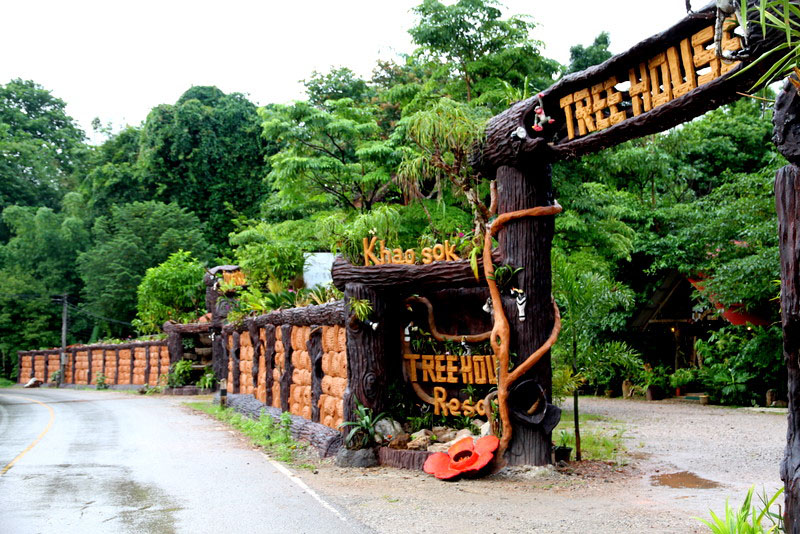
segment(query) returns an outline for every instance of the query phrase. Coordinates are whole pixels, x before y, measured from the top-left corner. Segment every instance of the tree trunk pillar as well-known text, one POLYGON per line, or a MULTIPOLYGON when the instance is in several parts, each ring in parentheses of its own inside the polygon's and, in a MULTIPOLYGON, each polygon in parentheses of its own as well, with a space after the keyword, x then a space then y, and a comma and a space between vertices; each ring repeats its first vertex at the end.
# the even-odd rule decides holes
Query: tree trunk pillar
POLYGON ((780 469, 781 477, 785 485, 785 525, 787 533, 795 534, 800 532, 800 449, 800 367, 797 362, 800 351, 800 275, 798 268, 800 261, 800 166, 790 165, 778 170, 775 187, 780 241, 781 273, 781 301, 784 344, 784 356, 788 373, 788 416, 787 445, 780 469))
MULTIPOLYGON (((523 268, 516 276, 516 287, 524 291, 527 301, 525 308, 526 320, 521 322, 514 298, 506 293, 503 299, 503 306, 509 322, 511 333, 510 345, 511 361, 517 365, 545 343, 552 330, 554 318, 551 296, 551 248, 554 231, 554 216, 542 216, 517 219, 507 224, 498 234, 499 247, 504 263, 523 268)), ((552 204, 551 177, 551 166, 546 163, 538 163, 534 161, 525 166, 525 171, 512 167, 502 166, 497 169, 498 214, 552 204)), ((544 465, 550 463, 551 453, 551 434, 544 432, 540 426, 523 425, 512 422, 513 426, 512 440, 505 457, 510 465, 544 465)), ((548 352, 532 370, 514 384, 526 379, 535 379, 545 390, 550 402, 552 381, 550 357, 548 352)))
POLYGON ((344 394, 344 421, 354 421, 354 412, 357 398, 360 403, 376 412, 383 411, 387 390, 387 378, 385 357, 386 353, 385 332, 386 302, 382 294, 362 284, 348 283, 345 288, 345 301, 347 305, 346 333, 347 347, 348 385, 344 394), (369 300, 372 306, 371 320, 380 321, 376 330, 356 318, 349 305, 351 298, 369 300))

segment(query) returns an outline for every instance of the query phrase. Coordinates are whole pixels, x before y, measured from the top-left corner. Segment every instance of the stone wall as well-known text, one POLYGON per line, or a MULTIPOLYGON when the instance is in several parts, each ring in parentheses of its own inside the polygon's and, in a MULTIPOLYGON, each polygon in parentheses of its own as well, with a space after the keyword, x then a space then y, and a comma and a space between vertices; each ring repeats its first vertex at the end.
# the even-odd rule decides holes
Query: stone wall
MULTIPOLYGON (((66 360, 63 384, 96 385, 97 377, 102 374, 107 385, 157 385, 161 375, 168 374, 170 361, 166 341, 154 341, 150 342, 138 342, 115 345, 92 345, 68 347, 66 351, 66 360)), ((32 378, 36 378, 46 383, 51 382, 50 378, 59 368, 60 349, 19 352, 19 383, 26 383, 32 378)))
POLYGON ((214 356, 225 360, 228 391, 233 394, 252 395, 261 403, 337 430, 344 417, 343 400, 348 381, 347 351, 344 302, 280 311, 249 319, 239 325, 225 325, 220 332, 224 339, 224 354, 214 356))

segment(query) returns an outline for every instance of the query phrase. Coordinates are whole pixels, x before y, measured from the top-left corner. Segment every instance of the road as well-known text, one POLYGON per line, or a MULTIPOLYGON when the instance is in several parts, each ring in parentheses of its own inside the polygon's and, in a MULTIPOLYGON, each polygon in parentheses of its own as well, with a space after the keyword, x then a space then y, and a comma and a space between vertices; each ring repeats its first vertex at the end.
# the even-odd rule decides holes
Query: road
POLYGON ((322 499, 300 481, 228 429, 210 418, 193 415, 176 400, 141 396, 129 393, 71 390, 10 388, 0 390, 0 530, 3 534, 64 532, 199 533, 332 533, 369 532, 362 525, 322 499))

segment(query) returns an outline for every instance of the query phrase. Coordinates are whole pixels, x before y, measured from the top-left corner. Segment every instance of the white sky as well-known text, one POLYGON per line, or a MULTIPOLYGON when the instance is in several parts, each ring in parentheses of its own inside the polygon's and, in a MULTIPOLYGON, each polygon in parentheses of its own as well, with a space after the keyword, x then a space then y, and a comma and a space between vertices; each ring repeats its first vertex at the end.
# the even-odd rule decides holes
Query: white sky
MULTIPOLYGON (((154 105, 174 102, 191 85, 216 85, 225 92, 245 92, 257 105, 304 98, 301 81, 314 70, 327 71, 330 66, 345 66, 368 78, 378 58, 390 58, 413 49, 407 31, 416 21, 410 10, 422 0, 297 0, 293 2, 269 0, 188 1, 184 0, 0 0, 0 84, 15 78, 32 79, 68 103, 68 112, 91 134, 90 122, 95 116, 116 126, 141 123, 154 105)), ((610 32, 612 53, 621 52, 643 39, 670 27, 685 15, 684 1, 626 0, 505 0, 505 15, 528 14, 538 25, 532 36, 546 43, 545 55, 566 64, 570 46, 580 43, 588 46, 603 29, 610 32)), ((695 10, 708 2, 693 0, 695 10)))

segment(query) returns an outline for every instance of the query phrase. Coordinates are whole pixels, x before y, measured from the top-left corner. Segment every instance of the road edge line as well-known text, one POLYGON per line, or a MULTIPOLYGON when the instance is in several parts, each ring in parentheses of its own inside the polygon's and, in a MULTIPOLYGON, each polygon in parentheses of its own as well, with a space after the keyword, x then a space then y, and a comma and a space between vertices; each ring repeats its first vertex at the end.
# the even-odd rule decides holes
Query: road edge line
POLYGON ((344 522, 348 524, 348 519, 332 505, 325 500, 298 477, 291 472, 288 468, 264 454, 269 463, 307 493, 321 504, 325 508, 331 512, 344 522))

